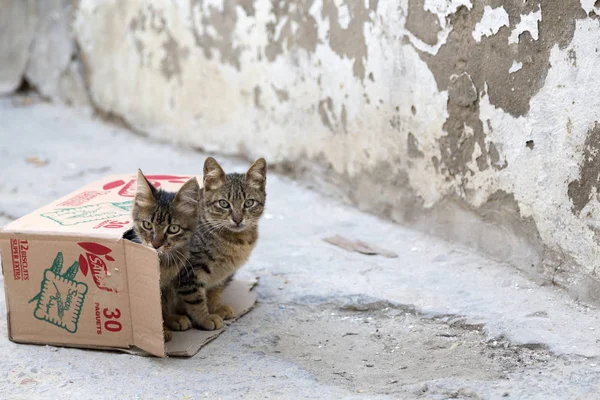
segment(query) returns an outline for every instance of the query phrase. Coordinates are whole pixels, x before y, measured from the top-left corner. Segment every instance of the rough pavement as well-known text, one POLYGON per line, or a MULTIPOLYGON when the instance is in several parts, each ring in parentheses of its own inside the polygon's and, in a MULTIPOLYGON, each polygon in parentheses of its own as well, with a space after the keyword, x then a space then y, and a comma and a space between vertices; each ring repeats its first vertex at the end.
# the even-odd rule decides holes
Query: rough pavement
MULTIPOLYGON (((53 398, 136 399, 267 398, 278 399, 415 398, 438 399, 595 399, 600 391, 599 311, 575 302, 558 288, 537 286, 510 268, 453 245, 360 212, 335 200, 311 191, 282 176, 268 175, 268 201, 259 244, 240 277, 260 277, 258 306, 190 360, 145 358, 120 353, 13 344, 7 338, 4 296, 0 294, 0 372, 0 397, 6 399, 53 398), (394 250, 400 256, 394 259, 350 253, 324 242, 322 238, 337 233, 394 250)), ((112 173, 133 173, 139 166, 147 173, 200 173, 205 154, 150 141, 121 128, 95 120, 85 113, 20 98, 0 98, 0 224, 11 221, 91 181, 112 173)), ((243 170, 248 163, 218 157, 226 170, 243 170)))

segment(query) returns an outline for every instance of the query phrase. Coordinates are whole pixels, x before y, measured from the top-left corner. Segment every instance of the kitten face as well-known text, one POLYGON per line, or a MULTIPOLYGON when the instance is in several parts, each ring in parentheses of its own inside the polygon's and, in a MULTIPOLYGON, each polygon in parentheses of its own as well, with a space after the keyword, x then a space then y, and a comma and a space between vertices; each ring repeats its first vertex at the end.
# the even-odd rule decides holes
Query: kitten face
POLYGON ((209 157, 205 162, 204 169, 204 216, 210 225, 209 229, 225 229, 235 232, 242 232, 250 228, 256 227, 257 223, 263 212, 266 198, 266 172, 267 168, 266 161, 261 158, 252 165, 246 174, 225 174, 222 169, 214 158, 209 157))
POLYGON ((197 223, 200 189, 197 180, 193 178, 184 184, 177 193, 168 192, 154 188, 147 180, 140 170, 138 171, 137 186, 133 209, 134 229, 144 245, 155 248, 161 256, 169 257, 170 253, 187 245, 197 223))

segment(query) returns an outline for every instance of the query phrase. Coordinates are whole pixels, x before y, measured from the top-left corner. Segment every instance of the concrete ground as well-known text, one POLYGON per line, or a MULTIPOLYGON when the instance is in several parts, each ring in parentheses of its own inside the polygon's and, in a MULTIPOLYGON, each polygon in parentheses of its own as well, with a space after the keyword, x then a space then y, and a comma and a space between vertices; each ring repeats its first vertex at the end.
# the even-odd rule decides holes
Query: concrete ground
MULTIPOLYGON (((285 399, 600 399, 600 312, 575 302, 558 288, 537 286, 509 267, 486 259, 465 249, 362 213, 335 200, 303 188, 290 179, 271 174, 268 181, 267 213, 261 224, 262 239, 240 277, 260 277, 258 306, 191 359, 155 359, 119 353, 14 344, 7 339, 4 296, 0 296, 0 398, 7 399, 200 399, 204 398, 285 399), (394 259, 348 252, 322 241, 324 237, 336 234, 358 239, 395 251, 400 257, 394 259)), ((84 113, 22 98, 0 99, 0 225, 13 220, 93 180, 112 173, 133 173, 138 167, 153 173, 200 173, 205 155, 189 149, 152 142, 121 128, 98 121, 84 113)), ((226 170, 243 170, 248 163, 220 157, 226 170)))

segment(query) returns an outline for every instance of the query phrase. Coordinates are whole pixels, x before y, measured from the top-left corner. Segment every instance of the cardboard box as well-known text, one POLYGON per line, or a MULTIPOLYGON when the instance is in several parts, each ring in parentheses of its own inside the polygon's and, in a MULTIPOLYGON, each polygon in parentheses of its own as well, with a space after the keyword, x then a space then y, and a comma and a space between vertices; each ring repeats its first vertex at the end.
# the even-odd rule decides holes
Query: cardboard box
MULTIPOLYGON (((204 344, 216 338, 222 331, 204 331, 193 329, 183 332, 175 332, 172 340, 165 345, 163 338, 159 276, 159 260, 155 250, 121 238, 131 226, 131 211, 135 189, 135 175, 110 176, 89 185, 9 224, 0 230, 0 246, 5 288, 9 339, 15 342, 77 347, 121 350, 138 354, 189 356, 196 354, 204 344)), ((250 310, 256 301, 252 282, 233 281, 223 294, 224 301, 233 307, 237 318, 250 310)), ((190 177, 186 176, 148 175, 153 186, 175 191, 190 177)))

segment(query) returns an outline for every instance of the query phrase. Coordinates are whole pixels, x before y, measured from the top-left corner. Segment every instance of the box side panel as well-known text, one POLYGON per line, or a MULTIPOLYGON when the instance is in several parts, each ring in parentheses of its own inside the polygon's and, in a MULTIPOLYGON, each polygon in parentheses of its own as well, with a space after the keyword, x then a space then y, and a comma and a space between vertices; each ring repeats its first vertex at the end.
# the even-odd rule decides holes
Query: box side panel
POLYGON ((78 239, 36 235, 28 235, 3 232, 0 238, 9 323, 9 335, 13 341, 29 343, 50 343, 76 346, 129 347, 132 343, 131 313, 129 307, 125 269, 125 256, 122 246, 110 240, 94 241, 82 237, 78 239))
POLYGON ((129 299, 133 329, 133 344, 143 350, 157 356, 164 357, 165 351, 162 321, 160 282, 160 271, 158 255, 154 250, 128 241, 122 240, 126 257, 127 269, 127 279, 129 287, 129 299))

